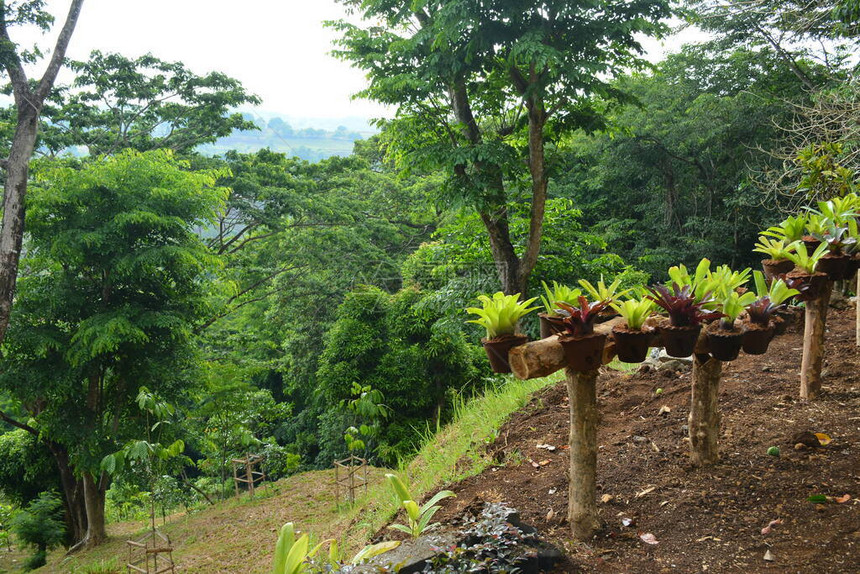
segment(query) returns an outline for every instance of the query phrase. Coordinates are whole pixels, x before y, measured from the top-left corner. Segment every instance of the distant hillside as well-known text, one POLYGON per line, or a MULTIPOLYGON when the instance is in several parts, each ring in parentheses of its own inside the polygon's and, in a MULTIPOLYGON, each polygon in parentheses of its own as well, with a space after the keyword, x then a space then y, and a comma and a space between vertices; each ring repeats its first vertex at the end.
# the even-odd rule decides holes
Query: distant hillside
POLYGON ((260 129, 256 131, 238 131, 211 144, 202 145, 197 149, 205 155, 221 155, 230 150, 249 153, 266 148, 310 161, 318 161, 335 155, 344 156, 352 154, 354 141, 367 138, 376 133, 364 120, 357 118, 345 118, 342 123, 332 126, 333 120, 316 120, 285 118, 279 115, 266 118, 259 114, 244 113, 245 118, 254 122, 260 129), (318 127, 297 127, 307 125, 309 121, 314 121, 318 127))

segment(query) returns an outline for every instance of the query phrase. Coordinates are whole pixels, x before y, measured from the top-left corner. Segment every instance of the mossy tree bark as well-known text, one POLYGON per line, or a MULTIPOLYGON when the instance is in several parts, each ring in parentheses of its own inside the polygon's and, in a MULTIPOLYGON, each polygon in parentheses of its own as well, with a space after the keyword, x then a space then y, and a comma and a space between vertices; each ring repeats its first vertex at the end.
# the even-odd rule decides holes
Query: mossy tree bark
POLYGON ((720 416, 718 406, 719 385, 723 362, 713 359, 709 354, 697 353, 694 356, 692 380, 691 405, 689 420, 689 433, 692 463, 696 466, 706 466, 716 463, 719 457, 718 446, 718 440, 720 424, 720 416))
POLYGON ((598 371, 577 372, 567 368, 566 373, 570 410, 570 430, 569 443, 570 449, 569 500, 568 517, 573 537, 578 540, 585 541, 589 540, 601 526, 597 515, 596 492, 597 428, 597 418, 596 383, 598 371))
POLYGON ((819 297, 806 303, 803 349, 801 368, 801 374, 800 397, 806 399, 813 399, 821 393, 822 376, 821 374, 823 363, 827 312, 830 300, 833 283, 828 281, 819 297))

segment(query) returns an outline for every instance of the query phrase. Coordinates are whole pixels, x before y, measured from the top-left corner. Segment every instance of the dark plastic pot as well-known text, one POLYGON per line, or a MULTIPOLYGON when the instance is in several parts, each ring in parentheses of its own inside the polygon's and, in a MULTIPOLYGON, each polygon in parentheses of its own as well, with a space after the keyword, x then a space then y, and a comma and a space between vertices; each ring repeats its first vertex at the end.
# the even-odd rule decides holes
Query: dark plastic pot
POLYGON ((563 319, 560 317, 551 316, 545 313, 539 313, 538 315, 540 327, 540 337, 543 339, 562 332, 564 332, 563 319))
POLYGON ((765 325, 750 323, 746 325, 746 330, 744 334, 742 348, 744 353, 752 355, 760 355, 765 354, 774 335, 775 331, 774 320, 765 325))
POLYGON ((812 275, 808 274, 801 270, 796 269, 786 276, 793 279, 799 279, 809 287, 799 295, 794 298, 801 301, 809 301, 818 298, 825 286, 828 280, 828 276, 824 273, 818 272, 812 275))
POLYGON ((733 330, 724 330, 716 323, 705 332, 708 339, 709 351, 713 358, 722 361, 734 361, 738 356, 742 347, 744 338, 744 331, 735 329, 733 330))
POLYGON ((511 348, 521 345, 527 342, 528 338, 524 335, 508 335, 489 340, 485 339, 481 341, 489 360, 492 370, 496 373, 510 373, 511 371, 508 359, 508 353, 511 348))
POLYGON ((844 280, 849 280, 853 278, 855 274, 860 268, 860 256, 855 255, 846 262, 846 267, 843 276, 840 278, 844 280))
POLYGON ((822 242, 813 236, 803 236, 801 239, 807 250, 808 254, 812 254, 818 247, 822 242))
POLYGON ((639 330, 630 330, 626 325, 613 327, 612 334, 618 359, 623 362, 630 363, 638 363, 644 361, 647 356, 652 336, 651 332, 639 330))
POLYGON ((835 281, 843 279, 848 264, 851 258, 845 255, 838 255, 828 254, 820 259, 816 267, 816 271, 827 274, 828 280, 835 281))
POLYGON ((668 321, 664 321, 659 327, 660 338, 666 352, 669 356, 681 358, 689 356, 693 354, 701 329, 701 325, 685 326, 673 326, 668 321))
POLYGON ((605 344, 607 336, 603 334, 595 334, 580 337, 563 336, 558 339, 563 347, 568 364, 571 369, 578 372, 584 372, 598 369, 602 364, 605 344))
POLYGON ((763 259, 761 263, 765 277, 769 280, 773 280, 778 276, 788 273, 793 270, 795 264, 791 261, 786 259, 779 260, 773 259, 763 259))

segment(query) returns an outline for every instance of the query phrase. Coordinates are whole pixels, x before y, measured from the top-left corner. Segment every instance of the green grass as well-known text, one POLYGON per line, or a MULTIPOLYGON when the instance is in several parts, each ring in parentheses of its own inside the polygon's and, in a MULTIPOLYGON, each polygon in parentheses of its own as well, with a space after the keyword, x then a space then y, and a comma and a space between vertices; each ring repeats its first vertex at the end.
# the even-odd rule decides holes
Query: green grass
MULTIPOLYGON (((299 530, 310 532, 314 540, 334 538, 349 558, 366 544, 370 537, 392 519, 399 507, 383 475, 390 470, 372 468, 369 472, 369 491, 351 507, 334 502, 333 470, 302 473, 266 486, 254 500, 242 495, 190 513, 173 515, 159 530, 169 536, 174 546, 173 556, 179 571, 191 574, 207 574, 213 572, 241 572, 249 574, 267 574, 271 568, 271 559, 279 527, 291 520, 299 530)), ((424 441, 416 456, 397 471, 408 482, 411 493, 420 498, 440 490, 444 485, 480 472, 492 463, 484 448, 495 440, 501 424, 528 402, 533 393, 559 380, 560 375, 529 381, 519 381, 510 377, 470 401, 458 396, 454 402, 454 420, 436 433, 416 433, 416 441, 424 441)), ((105 545, 64 559, 62 549, 51 553, 47 566, 37 571, 43 573, 107 574, 113 571, 123 571, 127 552, 125 541, 136 538, 146 532, 146 521, 108 524, 110 539, 105 545)), ((0 571, 12 566, 0 558, 0 571)))
MULTIPOLYGON (((399 473, 408 483, 412 494, 420 498, 433 493, 444 485, 479 473, 491 464, 491 458, 485 454, 485 447, 494 441, 501 426, 512 414, 524 406, 534 392, 560 380, 560 374, 549 377, 525 381, 520 381, 511 377, 478 397, 468 401, 460 397, 455 398, 454 405, 455 414, 453 421, 434 434, 428 434, 414 459, 402 466, 399 473)), ((367 496, 358 501, 350 516, 357 519, 341 541, 350 551, 357 551, 377 531, 390 521, 398 509, 398 504, 392 495, 387 484, 383 483, 370 489, 367 496)))

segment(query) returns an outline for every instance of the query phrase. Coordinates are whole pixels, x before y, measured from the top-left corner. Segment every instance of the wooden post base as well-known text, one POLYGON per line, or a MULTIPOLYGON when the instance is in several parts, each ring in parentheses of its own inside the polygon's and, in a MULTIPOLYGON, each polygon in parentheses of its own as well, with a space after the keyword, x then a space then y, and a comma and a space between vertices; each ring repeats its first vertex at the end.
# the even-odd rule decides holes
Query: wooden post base
POLYGON ((801 367, 801 374, 800 397, 806 399, 812 399, 818 396, 821 391, 822 378, 821 374, 823 363, 827 311, 834 282, 828 281, 823 290, 822 295, 811 301, 806 301, 803 352, 801 367))
POLYGON ((597 433, 597 416, 596 383, 598 371, 577 372, 567 368, 565 372, 569 397, 570 421, 569 451, 570 455, 569 500, 568 517, 573 537, 581 541, 589 541, 601 526, 597 514, 596 491, 597 433))
POLYGON ((722 368, 722 362, 713 358, 709 355, 696 353, 694 357, 692 379, 691 406, 688 423, 691 451, 691 461, 696 466, 706 466, 716 463, 719 457, 718 444, 720 417, 718 406, 719 385, 722 368))

